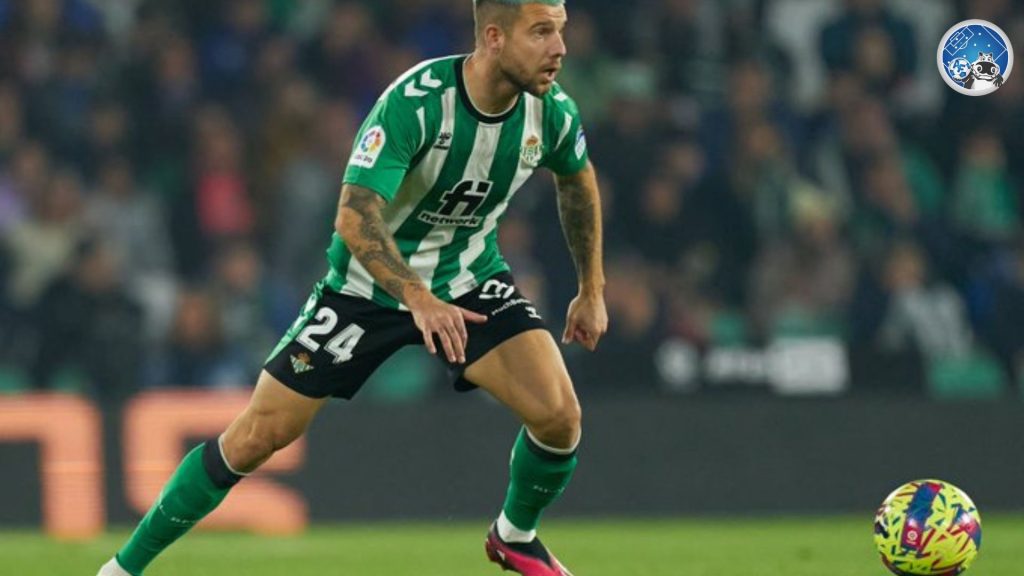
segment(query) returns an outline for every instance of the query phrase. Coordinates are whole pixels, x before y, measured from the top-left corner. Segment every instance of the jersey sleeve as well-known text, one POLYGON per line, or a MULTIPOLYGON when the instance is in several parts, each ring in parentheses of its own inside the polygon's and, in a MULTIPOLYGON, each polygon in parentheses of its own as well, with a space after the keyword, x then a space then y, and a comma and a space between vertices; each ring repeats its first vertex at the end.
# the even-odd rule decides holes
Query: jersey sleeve
POLYGON ((421 123, 414 110, 397 91, 391 91, 378 101, 363 123, 356 137, 343 179, 344 183, 357 185, 373 190, 389 202, 393 199, 423 140, 421 123))
POLYGON ((541 164, 557 174, 562 175, 573 174, 580 171, 586 166, 588 159, 588 154, 586 141, 579 112, 575 102, 563 92, 559 92, 553 99, 559 104, 553 121, 552 132, 559 135, 553 150, 543 160, 541 164))

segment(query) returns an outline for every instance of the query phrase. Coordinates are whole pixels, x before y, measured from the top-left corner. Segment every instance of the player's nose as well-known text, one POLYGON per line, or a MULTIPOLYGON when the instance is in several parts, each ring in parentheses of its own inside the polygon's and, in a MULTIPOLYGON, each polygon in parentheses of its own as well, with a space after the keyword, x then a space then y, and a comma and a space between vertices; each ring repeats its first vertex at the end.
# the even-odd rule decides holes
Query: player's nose
POLYGON ((553 34, 554 40, 551 47, 553 56, 560 59, 566 55, 567 50, 563 34, 557 33, 553 34))

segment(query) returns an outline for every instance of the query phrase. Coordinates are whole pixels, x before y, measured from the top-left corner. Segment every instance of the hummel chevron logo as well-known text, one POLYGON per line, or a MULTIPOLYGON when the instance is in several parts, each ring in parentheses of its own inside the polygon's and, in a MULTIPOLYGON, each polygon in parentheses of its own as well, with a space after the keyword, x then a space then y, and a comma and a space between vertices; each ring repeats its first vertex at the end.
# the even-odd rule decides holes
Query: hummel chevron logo
MULTIPOLYGON (((432 77, 432 72, 428 69, 419 77, 419 84, 428 89, 432 89, 440 87, 443 83, 442 81, 432 77)), ((407 97, 420 97, 425 96, 428 92, 417 87, 415 78, 404 85, 404 95, 407 97)))

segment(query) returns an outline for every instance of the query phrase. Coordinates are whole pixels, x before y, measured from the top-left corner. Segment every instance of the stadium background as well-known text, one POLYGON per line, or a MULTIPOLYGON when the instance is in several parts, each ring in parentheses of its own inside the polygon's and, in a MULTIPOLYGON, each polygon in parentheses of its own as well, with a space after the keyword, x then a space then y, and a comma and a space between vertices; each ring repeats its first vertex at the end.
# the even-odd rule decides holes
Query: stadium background
MULTIPOLYGON (((568 55, 559 81, 580 105, 605 204, 607 300, 612 324, 597 354, 564 349, 587 415, 586 451, 577 481, 552 516, 847 512, 868 515, 890 488, 917 476, 940 476, 963 484, 985 510, 1020 510, 1024 357, 1024 188, 1024 84, 1016 73, 997 93, 980 99, 958 95, 941 83, 933 55, 947 27, 968 17, 991 20, 1024 48, 1024 11, 1012 0, 727 0, 640 0, 633 2, 569 2, 568 55)), ((129 419, 141 406, 181 406, 181 420, 236 402, 324 269, 341 174, 359 121, 391 80, 420 59, 472 49, 470 0, 290 1, 282 0, 178 1, 0 0, 0 499, 0 527, 44 524, 47 454, 38 440, 65 423, 52 394, 79 399, 98 427, 104 519, 128 525, 153 494, 134 495, 129 419)), ((480 394, 452 394, 439 362, 411 349, 386 366, 353 404, 334 403, 313 427, 303 455, 274 478, 301 495, 297 507, 315 521, 379 518, 483 518, 499 500, 514 423, 480 394)), ((557 331, 576 282, 558 225, 551 179, 540 173, 520 192, 501 228, 502 246, 520 285, 557 331)), ((181 439, 203 436, 187 426, 181 439)))

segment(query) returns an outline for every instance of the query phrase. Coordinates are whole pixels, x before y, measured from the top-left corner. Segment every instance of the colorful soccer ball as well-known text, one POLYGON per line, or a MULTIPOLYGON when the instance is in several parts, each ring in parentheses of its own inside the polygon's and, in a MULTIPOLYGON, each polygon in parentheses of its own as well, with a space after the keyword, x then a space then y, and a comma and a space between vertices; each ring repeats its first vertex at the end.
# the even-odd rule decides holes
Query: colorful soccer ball
POLYGON ((874 539, 883 562, 897 576, 954 576, 967 570, 976 557, 980 548, 982 532, 980 515, 968 495, 952 484, 938 480, 918 480, 900 486, 885 499, 875 516, 874 539))
POLYGON ((964 81, 971 72, 971 64, 965 57, 959 57, 947 63, 947 69, 951 77, 958 81, 964 81))

